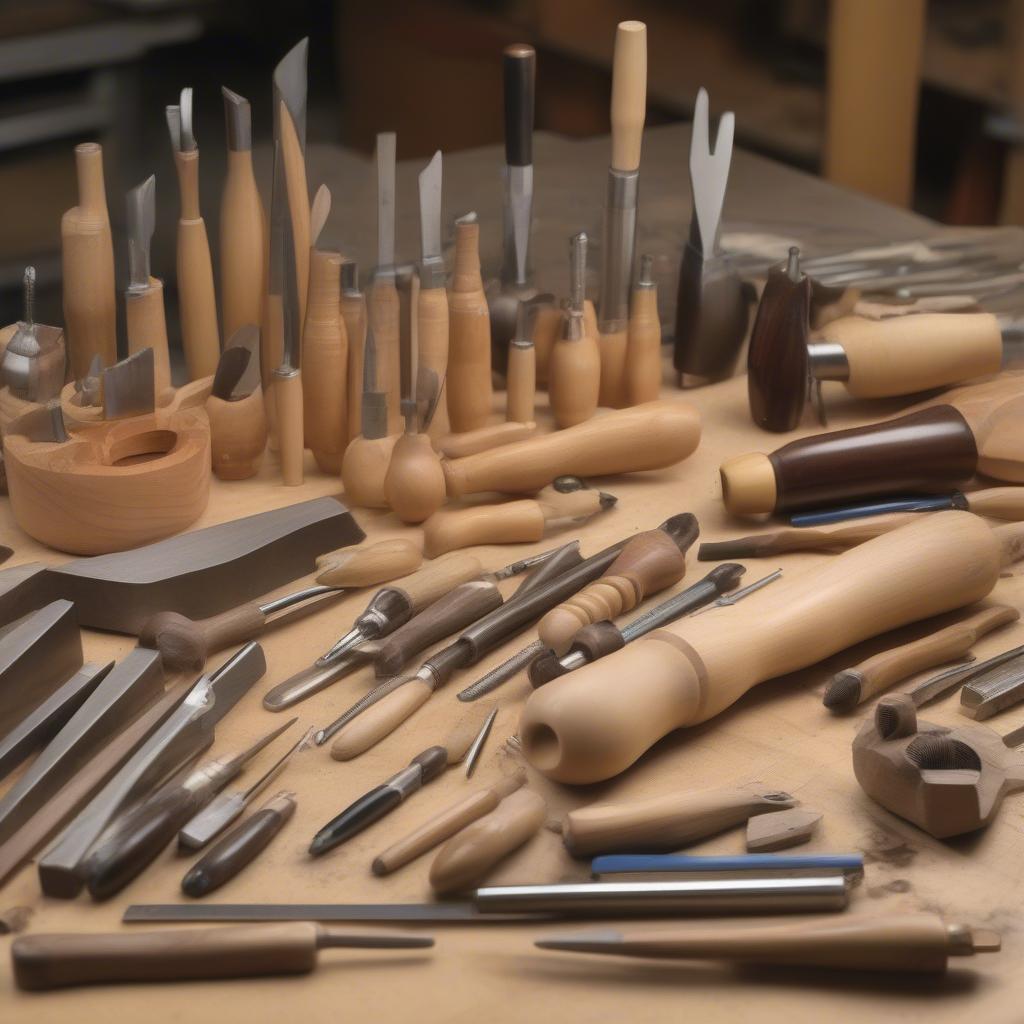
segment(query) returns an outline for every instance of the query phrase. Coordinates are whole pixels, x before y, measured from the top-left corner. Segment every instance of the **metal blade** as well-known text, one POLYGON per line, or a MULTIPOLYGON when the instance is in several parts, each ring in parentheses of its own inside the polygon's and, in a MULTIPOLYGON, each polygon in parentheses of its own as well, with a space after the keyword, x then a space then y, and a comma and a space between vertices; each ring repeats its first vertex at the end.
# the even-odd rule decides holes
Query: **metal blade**
POLYGON ((241 375, 231 390, 230 398, 235 399, 245 397, 253 392, 261 384, 259 355, 260 351, 260 327, 254 324, 246 324, 236 330, 227 343, 225 351, 231 348, 241 348, 248 351, 249 357, 241 375))
POLYGON ((184 87, 180 95, 180 147, 182 152, 190 152, 196 150, 197 146, 194 132, 193 109, 193 91, 191 87, 184 87))
POLYGON ((715 250, 731 160, 734 131, 734 116, 732 112, 723 113, 719 121, 714 150, 710 150, 709 103, 707 91, 701 87, 697 96, 692 129, 689 164, 694 210, 698 225, 703 253, 709 257, 715 250))
POLYGON ((393 268, 395 261, 395 186, 396 134, 391 131, 377 134, 376 142, 378 181, 378 267, 383 268, 393 268))
POLYGON ((283 101, 292 117, 301 148, 305 153, 306 134, 308 36, 294 46, 278 63, 273 74, 273 98, 274 134, 275 140, 279 139, 279 103, 283 101))
POLYGON ((104 419, 108 420, 152 413, 155 408, 154 358, 152 348, 146 348, 102 371, 100 387, 104 419))
POLYGON ((211 386, 211 395, 223 401, 230 401, 239 382, 251 362, 251 354, 248 349, 242 346, 228 346, 223 351, 218 362, 211 386))
POLYGON ((141 184, 130 190, 127 197, 127 225, 130 279, 129 292, 148 290, 151 273, 150 264, 150 247, 155 228, 155 175, 152 175, 141 184))
POLYGON ((251 109, 249 101, 244 97, 223 86, 221 90, 224 102, 227 144, 229 150, 233 152, 251 151, 252 136, 251 131, 251 109))
POLYGON ((165 108, 165 115, 173 150, 176 152, 181 152, 181 114, 179 105, 167 105, 165 108))
POLYGON ((287 207, 287 169, 282 167, 283 174, 282 179, 285 184, 283 199, 284 205, 280 243, 282 248, 280 264, 283 274, 282 286, 283 308, 283 364, 293 369, 299 369, 301 354, 301 339, 300 308, 298 292, 295 245, 290 214, 287 207))
POLYGON ((423 262, 441 259, 442 250, 441 235, 442 169, 442 155, 439 149, 419 176, 420 221, 421 237, 421 253, 423 262))

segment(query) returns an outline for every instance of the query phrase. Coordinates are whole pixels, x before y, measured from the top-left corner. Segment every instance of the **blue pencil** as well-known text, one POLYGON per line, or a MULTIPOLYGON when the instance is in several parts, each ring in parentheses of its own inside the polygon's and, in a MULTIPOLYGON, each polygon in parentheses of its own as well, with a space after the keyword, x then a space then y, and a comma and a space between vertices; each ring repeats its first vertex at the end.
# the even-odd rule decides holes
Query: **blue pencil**
POLYGON ((631 872, 711 872, 757 870, 783 871, 805 869, 828 869, 849 872, 863 871, 863 857, 859 854, 792 855, 776 854, 757 854, 714 856, 674 855, 607 855, 592 859, 591 868, 593 875, 604 875, 631 872))

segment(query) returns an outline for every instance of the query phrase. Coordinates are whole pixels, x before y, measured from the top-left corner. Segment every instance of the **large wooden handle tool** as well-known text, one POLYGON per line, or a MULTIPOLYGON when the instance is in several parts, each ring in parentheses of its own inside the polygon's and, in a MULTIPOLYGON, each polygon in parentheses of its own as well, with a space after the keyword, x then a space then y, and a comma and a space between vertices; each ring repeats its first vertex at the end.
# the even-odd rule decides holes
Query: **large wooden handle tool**
POLYGON ((61 220, 63 303, 69 369, 74 380, 80 380, 86 376, 94 356, 99 355, 107 367, 117 362, 115 277, 112 239, 104 185, 102 150, 97 143, 82 143, 75 148, 75 158, 78 187, 78 205, 66 211, 61 220))
POLYGON ((641 257, 641 269, 631 297, 626 358, 624 370, 626 404, 635 405, 656 400, 659 396, 662 382, 661 327, 657 306, 658 294, 651 272, 653 259, 649 254, 641 257))
POLYGON ((237 480, 249 478, 257 472, 267 445, 267 426, 262 388, 258 385, 250 394, 235 401, 226 401, 212 394, 206 401, 206 410, 210 423, 212 467, 215 475, 224 480, 237 480))
POLYGON ((618 615, 631 610, 647 597, 677 583, 685 573, 685 555, 664 531, 654 530, 645 532, 630 540, 603 577, 546 614, 538 624, 539 639, 559 655, 566 653, 577 631, 590 623, 615 619, 618 615))
POLYGON ((421 610, 439 599, 460 584, 473 579, 483 573, 483 565, 477 557, 462 552, 426 566, 407 578, 398 580, 390 589, 402 590, 413 614, 418 614, 421 610))
POLYGON ((1021 615, 1017 609, 1006 605, 986 608, 963 620, 920 639, 885 651, 837 674, 826 689, 823 702, 831 711, 842 712, 849 711, 867 699, 888 689, 896 683, 924 670, 964 657, 981 637, 1002 626, 1017 621, 1021 615))
POLYGON ((502 423, 492 424, 469 432, 445 435, 437 442, 439 451, 444 458, 455 459, 475 454, 527 439, 535 435, 537 431, 537 425, 535 421, 521 422, 510 420, 502 423))
POLYGON ((562 835, 567 848, 574 857, 588 857, 599 854, 679 848, 745 823, 753 816, 793 807, 795 802, 788 794, 775 792, 759 793, 742 789, 724 789, 676 793, 625 803, 594 804, 568 812, 563 824, 562 835))
POLYGON ((435 688, 430 682, 417 676, 411 677, 345 725, 337 734, 330 751, 332 759, 343 761, 352 760, 371 748, 394 731, 428 701, 435 688))
POLYGON ((360 435, 362 418, 362 390, 364 382, 364 357, 366 337, 367 305, 365 297, 358 287, 358 265, 350 261, 345 261, 341 270, 342 288, 340 311, 345 327, 348 344, 347 400, 347 438, 351 440, 360 435))
POLYGON ((756 684, 805 667, 878 633, 979 601, 991 591, 1004 564, 1022 556, 1024 529, 1018 524, 991 529, 978 517, 962 511, 946 511, 924 518, 839 555, 821 567, 788 577, 731 608, 715 609, 695 619, 678 622, 534 692, 527 701, 519 731, 526 759, 545 774, 562 782, 587 783, 609 778, 624 770, 661 737, 676 728, 705 721, 724 710, 756 684))
POLYGON ((377 348, 379 390, 386 394, 388 435, 400 432, 404 424, 400 409, 401 388, 400 373, 400 300, 394 274, 379 274, 374 280, 370 289, 368 304, 368 313, 377 348))
POLYGON ((290 218, 292 243, 294 248, 296 283, 298 303, 298 324, 304 324, 306 316, 310 263, 311 239, 311 218, 305 159, 294 121, 286 103, 282 100, 279 106, 279 115, 281 158, 284 165, 284 180, 287 192, 288 214, 290 218))
POLYGON ((177 236, 177 275, 182 342, 190 381, 215 374, 220 353, 213 271, 205 222, 200 213, 198 173, 199 150, 175 151, 174 156, 178 176, 181 208, 177 236))
POLYGON ((418 544, 407 538, 393 538, 362 547, 341 549, 316 557, 317 572, 316 579, 317 584, 342 587, 364 587, 389 581, 415 572, 422 563, 422 553, 418 544))
POLYGON ((300 486, 304 479, 304 411, 302 377, 300 369, 283 365, 273 373, 273 393, 278 427, 281 477, 285 486, 300 486))
POLYGON ((662 400, 599 416, 577 426, 444 463, 448 494, 455 497, 486 491, 518 493, 538 490, 559 476, 568 474, 588 478, 662 468, 673 465, 692 454, 700 440, 700 417, 692 406, 681 400, 662 400))

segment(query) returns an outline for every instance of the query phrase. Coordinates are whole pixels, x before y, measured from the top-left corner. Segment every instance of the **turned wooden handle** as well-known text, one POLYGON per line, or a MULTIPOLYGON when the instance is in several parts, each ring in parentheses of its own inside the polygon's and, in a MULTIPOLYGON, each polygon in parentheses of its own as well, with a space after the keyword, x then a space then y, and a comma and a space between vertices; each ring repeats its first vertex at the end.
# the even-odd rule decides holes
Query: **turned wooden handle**
POLYGON ((304 154, 291 114, 283 100, 279 103, 280 144, 294 252, 298 305, 298 323, 304 325, 306 316, 311 243, 310 236, 310 206, 304 154))
POLYGON ((262 388, 257 387, 250 395, 236 401, 225 401, 212 395, 206 400, 206 410, 210 423, 212 470, 222 480, 236 480, 248 478, 257 473, 267 442, 267 426, 264 408, 262 388))
POLYGON ((997 606, 984 609, 964 620, 920 639, 886 651, 867 659, 849 671, 857 675, 861 681, 860 695, 861 701, 920 671, 963 657, 981 637, 1001 626, 1018 620, 1020 616, 1018 609, 1007 606, 997 606))
POLYGON ((598 340, 600 370, 599 403, 602 407, 617 409, 627 406, 626 374, 628 343, 628 329, 625 325, 621 330, 600 333, 598 340))
POLYGON ((557 426, 562 429, 585 422, 593 416, 598 406, 603 364, 597 336, 584 329, 583 335, 575 339, 561 338, 555 342, 548 363, 548 388, 551 409, 557 426))
POLYGON ((969 509, 974 513, 995 518, 1016 521, 1024 520, 1024 486, 993 488, 970 493, 967 496, 969 509))
POLYGON ((397 674, 415 655, 434 643, 460 630, 501 605, 503 600, 501 593, 492 581, 472 580, 461 584, 431 604, 400 627, 383 642, 374 661, 376 675, 381 678, 397 674))
POLYGON ((587 857, 598 854, 673 849, 695 842, 746 822, 751 816, 791 807, 795 802, 784 794, 761 794, 741 789, 724 789, 696 792, 673 793, 627 803, 595 804, 571 811, 566 815, 562 832, 565 845, 574 857, 587 857))
POLYGON ((153 349, 155 394, 159 394, 171 386, 168 343, 162 282, 150 276, 148 288, 141 292, 126 292, 125 299, 126 324, 129 356, 148 348, 153 349))
POLYGON ((515 492, 536 491, 561 475, 574 475, 586 478, 662 468, 675 464, 694 452, 700 438, 700 419, 696 409, 681 400, 662 400, 599 416, 575 427, 498 448, 492 451, 445 462, 443 466, 450 497, 488 491, 515 492))
POLYGON ((533 319, 533 335, 535 355, 536 381, 538 387, 547 387, 550 355, 555 343, 560 336, 563 320, 563 311, 556 305, 542 307, 535 312, 533 319))
POLYGON ((259 323, 268 267, 268 242, 266 216, 254 175, 251 150, 229 150, 227 154, 227 170, 220 208, 220 288, 224 337, 229 340, 238 329, 250 323, 259 323))
POLYGON ((344 587, 363 587, 387 582, 416 571, 422 563, 422 552, 417 544, 407 538, 395 538, 368 545, 352 548, 344 548, 316 557, 317 584, 344 587))
POLYGON ((362 293, 350 295, 343 293, 340 304, 341 315, 344 322, 348 344, 347 399, 347 437, 352 440, 361 434, 362 391, 364 382, 364 358, 367 316, 367 309, 365 297, 362 293))
POLYGON ((849 375, 846 385, 851 395, 860 398, 877 398, 909 394, 997 373, 1001 367, 1003 345, 999 323, 994 315, 987 313, 934 313, 876 320, 848 316, 832 322, 821 332, 825 340, 842 344, 849 366, 849 375))
POLYGON ((446 489, 444 475, 438 455, 434 450, 429 435, 404 433, 396 440, 384 483, 385 496, 388 504, 402 522, 409 524, 418 524, 431 517, 445 501, 446 489))
POLYGON ((179 670, 202 668, 210 654, 233 644, 253 639, 260 635, 266 623, 266 616, 260 611, 257 603, 253 602, 205 619, 193 620, 175 612, 162 612, 150 619, 140 632, 138 643, 142 646, 159 650, 165 668, 179 670))
POLYGON ((350 442, 342 458, 341 477, 347 503, 355 507, 374 508, 388 508, 385 493, 385 481, 392 453, 400 434, 391 434, 383 438, 369 439, 359 435, 350 442))
POLYGON ((12 945, 12 959, 17 986, 27 990, 43 990, 83 984, 221 978, 310 972, 316 965, 317 925, 306 922, 249 925, 228 928, 171 930, 148 932, 45 934, 19 936, 12 945))
POLYGON ((537 375, 535 346, 510 345, 508 356, 506 410, 506 419, 511 423, 529 424, 534 422, 537 375))
POLYGON ((1019 525, 991 530, 982 519, 968 512, 944 511, 920 519, 836 556, 813 570, 787 577, 732 608, 722 608, 666 627, 597 662, 557 679, 529 696, 519 728, 524 754, 535 767, 561 782, 588 783, 613 776, 633 763, 651 744, 675 728, 707 720, 730 705, 755 684, 803 668, 878 633, 980 601, 996 583, 1004 557, 1019 555, 1019 525))
POLYGON ((646 25, 638 21, 623 21, 617 25, 612 72, 611 122, 612 150, 611 166, 618 171, 633 171, 639 167, 646 106, 647 72, 647 44, 646 25))
POLYGON ((671 537, 662 530, 653 530, 642 533, 628 542, 603 577, 591 584, 568 600, 545 614, 538 626, 539 639, 561 656, 566 652, 578 630, 591 623, 613 619, 637 606, 645 597, 661 591, 682 579, 685 572, 685 556, 671 537))
POLYGON ((627 350, 624 372, 626 401, 630 405, 636 405, 658 399, 662 383, 661 328, 658 312, 656 286, 633 289, 627 335, 627 350))
POLYGON ((417 357, 420 366, 433 371, 441 383, 441 393, 432 419, 426 431, 432 439, 442 438, 449 430, 447 379, 449 336, 449 311, 447 290, 443 288, 420 289, 417 301, 417 357))
POLYGON ((279 448, 282 482, 287 486, 299 486, 303 483, 304 475, 303 397, 301 372, 287 368, 286 372, 274 371, 274 391, 279 437, 279 448))
POLYGON ((428 557, 434 557, 447 552, 476 545, 535 542, 544 536, 545 526, 544 513, 537 501, 529 499, 495 505, 478 506, 461 509, 443 509, 436 512, 424 523, 424 548, 428 557))
POLYGON ((400 371, 400 300, 394 278, 380 277, 374 280, 369 292, 368 315, 376 346, 378 389, 387 395, 388 429, 389 435, 404 430, 404 422, 400 412, 401 384, 400 371))
POLYGON ((447 459, 460 458, 526 439, 536 434, 538 425, 534 422, 507 422, 490 425, 475 430, 457 434, 448 434, 439 440, 439 451, 447 459))
POLYGON ((499 861, 517 849, 535 835, 544 823, 546 808, 544 800, 532 790, 520 789, 501 801, 496 809, 470 825, 443 846, 431 865, 429 880, 435 892, 444 894, 462 891, 476 887, 499 861))
POLYGON ((425 566, 410 576, 395 583, 394 587, 404 592, 414 613, 417 613, 443 596, 460 584, 481 576, 484 572, 482 564, 476 556, 459 553, 425 566))
POLYGON ((331 747, 331 757, 340 761, 347 761, 358 756, 375 745, 394 731, 428 700, 434 689, 420 679, 413 679, 385 696, 343 727, 338 733, 331 747))

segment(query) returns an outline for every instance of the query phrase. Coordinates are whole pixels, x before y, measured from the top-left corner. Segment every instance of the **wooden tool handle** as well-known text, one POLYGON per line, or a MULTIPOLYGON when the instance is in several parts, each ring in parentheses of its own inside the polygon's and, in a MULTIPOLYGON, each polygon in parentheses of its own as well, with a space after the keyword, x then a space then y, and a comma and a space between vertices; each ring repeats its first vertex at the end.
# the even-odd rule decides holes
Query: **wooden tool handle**
POLYGON ((431 886, 439 895, 473 889, 500 860, 527 842, 543 825, 546 812, 545 802, 538 794, 526 789, 520 789, 504 799, 494 811, 470 825, 444 845, 432 863, 429 876, 431 886))
POLYGON ((181 220, 178 225, 177 274, 182 339, 189 379, 195 380, 215 373, 220 353, 212 266, 205 223, 201 217, 193 220, 181 220))
POLYGON ((637 606, 645 597, 661 591, 681 580, 685 572, 685 557, 673 539, 661 530, 645 531, 629 541, 609 568, 607 574, 562 604, 545 614, 538 626, 539 639, 561 656, 567 651, 577 630, 591 623, 613 619, 637 606))
POLYGON ((193 620, 175 612, 159 612, 142 629, 139 636, 140 645, 160 651, 165 668, 180 671, 202 668, 210 654, 233 644, 256 638, 265 626, 266 618, 254 602, 205 619, 193 620))
POLYGON ((317 925, 305 922, 248 925, 228 928, 172 930, 149 932, 46 934, 19 936, 12 945, 12 959, 17 986, 27 990, 43 990, 84 984, 222 978, 310 972, 316 965, 317 925))
POLYGON ((310 207, 305 159, 293 119, 283 99, 279 105, 280 144, 294 252, 298 303, 298 322, 302 325, 305 321, 307 304, 311 242, 310 231, 310 207))
POLYGON ((348 341, 347 406, 347 437, 352 440, 361 434, 362 391, 364 380, 364 358, 367 316, 366 298, 360 293, 356 295, 347 295, 343 293, 340 304, 341 315, 344 322, 348 341))
POLYGON ((424 524, 424 548, 428 557, 434 557, 447 552, 476 545, 532 542, 542 539, 545 529, 545 517, 540 505, 535 500, 525 499, 502 504, 478 506, 461 509, 443 509, 436 512, 424 524))
POLYGON ((628 405, 626 394, 626 374, 628 343, 628 326, 624 325, 620 330, 601 332, 598 338, 599 360, 600 364, 599 403, 602 407, 618 409, 628 405))
POLYGON ((422 568, 411 576, 398 582, 395 586, 406 594, 414 614, 436 601, 460 584, 482 575, 484 567, 477 557, 466 554, 456 554, 422 568))
POLYGON ((557 305, 543 306, 535 312, 533 319, 533 334, 536 369, 536 382, 538 387, 546 388, 548 384, 548 374, 550 355, 555 343, 560 336, 563 319, 563 312, 557 305))
POLYGON ((490 414, 492 397, 489 307, 485 296, 480 270, 479 243, 479 223, 462 220, 456 225, 455 264, 449 299, 449 343, 447 385, 449 418, 452 430, 459 432, 474 430, 485 425, 490 414))
POLYGON ((350 442, 342 458, 341 477, 347 502, 353 506, 368 508, 387 508, 384 484, 392 453, 400 434, 395 433, 382 438, 368 439, 360 435, 350 442))
POLYGON ((444 502, 446 494, 444 475, 439 458, 433 448, 429 434, 404 433, 395 443, 384 484, 386 500, 399 519, 408 524, 420 523, 432 516, 444 502))
POLYGON ((1024 486, 992 488, 967 494, 969 510, 978 514, 1000 519, 1019 521, 1024 520, 1024 486))
POLYGON ((534 345, 524 346, 511 344, 508 355, 506 417, 509 423, 529 424, 534 421, 536 384, 536 350, 534 345))
POLYGON ((400 373, 400 300, 394 278, 382 276, 375 279, 369 291, 368 310, 369 322, 372 327, 377 353, 377 371, 378 389, 387 395, 388 434, 400 432, 405 426, 400 411, 401 384, 400 373))
POLYGON ((574 857, 584 857, 600 854, 678 848, 744 823, 753 815, 775 811, 793 806, 794 801, 783 794, 761 794, 741 789, 725 789, 699 792, 683 792, 620 804, 596 804, 570 811, 565 818, 562 832, 565 845, 574 857))
POLYGON ((968 618, 920 639, 878 654, 864 661, 851 670, 860 677, 861 685, 860 696, 862 701, 899 681, 926 669, 963 657, 982 636, 1004 625, 1018 620, 1020 616, 1018 609, 1007 606, 996 606, 981 610, 968 618))
POLYGON ((939 405, 883 422, 862 427, 825 433, 793 441, 769 455, 750 453, 728 460, 720 466, 723 500, 728 510, 735 514, 756 514, 825 507, 845 500, 885 494, 925 492, 949 487, 973 477, 979 461, 975 437, 962 414, 950 405, 939 405))
POLYGON ((77 210, 81 216, 87 216, 102 221, 109 221, 109 217, 105 192, 102 147, 96 143, 83 143, 75 146, 75 159, 78 195, 77 210))
POLYGON ((572 339, 560 338, 553 347, 548 364, 548 388, 551 407, 557 425, 561 430, 590 420, 597 408, 602 371, 602 359, 597 337, 584 330, 582 337, 572 339))
POLYGON ((125 299, 126 324, 129 356, 150 347, 153 351, 155 395, 159 395, 171 386, 168 343, 162 282, 150 276, 148 288, 140 292, 126 292, 125 299))
POLYGON ((846 317, 828 324, 822 333, 827 340, 842 345, 849 365, 849 375, 846 386, 851 395, 860 398, 877 398, 909 394, 1000 372, 1002 357, 1002 337, 997 317, 988 313, 935 313, 892 318, 875 321, 857 317, 846 317))
POLYGON ((646 25, 638 21, 622 21, 617 27, 613 59, 612 76, 611 118, 612 150, 611 166, 618 171, 633 171, 639 167, 646 106, 647 72, 647 46, 646 25))
POLYGON ((435 440, 446 435, 449 429, 447 378, 449 338, 449 311, 447 290, 440 288, 420 289, 417 300, 417 356, 420 367, 434 371, 441 384, 441 392, 432 420, 426 429, 430 437, 435 440))
POLYGON ((578 426, 506 446, 484 453, 446 462, 443 466, 450 496, 461 496, 484 491, 519 492, 536 491, 559 476, 567 474, 586 478, 662 468, 678 463, 694 451, 700 439, 700 420, 695 408, 680 400, 663 400, 600 416, 578 426))
POLYGON ((275 371, 274 390, 279 436, 279 448, 282 482, 287 486, 301 486, 304 478, 303 396, 301 375, 299 371, 290 369, 286 372, 275 371))
POLYGON ((394 538, 363 546, 347 548, 316 557, 317 572, 317 584, 344 587, 363 587, 391 581, 416 571, 422 563, 422 552, 417 544, 407 538, 394 538))
POLYGON ((236 401, 225 401, 212 395, 206 401, 206 411, 210 422, 211 450, 213 471, 222 480, 240 480, 253 476, 257 471, 267 444, 267 429, 262 388, 257 387, 250 395, 236 401))
POLYGON ((536 768, 558 781, 582 783, 608 778, 625 769, 655 741, 675 728, 707 720, 731 704, 756 683, 800 669, 878 633, 970 604, 985 597, 997 581, 1005 552, 1018 553, 1020 526, 998 528, 1009 533, 998 535, 974 514, 947 510, 923 518, 836 556, 819 568, 784 579, 737 605, 676 623, 534 692, 529 698, 519 727, 524 753, 536 768))
POLYGON ((420 679, 413 679, 385 696, 368 708, 339 731, 331 747, 331 757, 340 761, 347 761, 358 756, 375 745, 394 731, 429 699, 434 689, 420 679))
POLYGON ((461 584, 417 614, 388 637, 381 645, 374 662, 376 675, 380 678, 395 675, 418 653, 434 643, 458 631, 502 604, 502 594, 492 582, 481 580, 473 580, 461 584))
POLYGON ((439 439, 439 451, 445 458, 452 459, 460 458, 526 439, 536 434, 538 425, 534 422, 507 422, 489 425, 475 430, 457 434, 449 434, 439 439))
POLYGON ((657 400, 659 396, 662 382, 661 329, 657 305, 657 288, 653 286, 633 289, 627 336, 627 351, 624 370, 626 399, 629 406, 657 400))
POLYGON ((220 287, 224 339, 230 339, 239 328, 251 323, 260 324, 262 299, 266 284, 268 265, 266 216, 254 175, 251 150, 227 150, 227 170, 220 208, 220 287))

